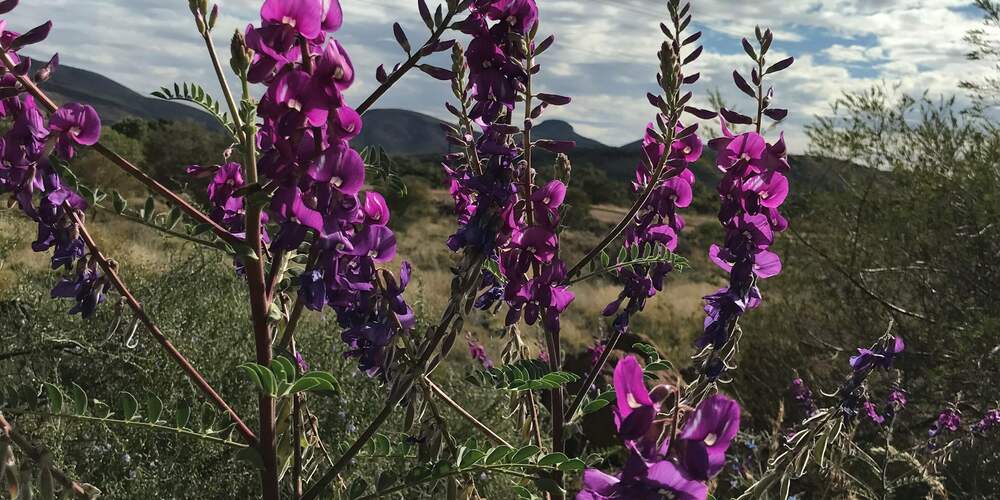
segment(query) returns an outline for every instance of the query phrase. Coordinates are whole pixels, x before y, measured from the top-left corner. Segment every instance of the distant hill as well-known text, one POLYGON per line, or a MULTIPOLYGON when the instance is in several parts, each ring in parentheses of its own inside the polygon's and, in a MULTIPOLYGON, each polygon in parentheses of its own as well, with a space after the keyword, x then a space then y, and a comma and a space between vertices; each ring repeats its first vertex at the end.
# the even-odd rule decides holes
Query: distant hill
MULTIPOLYGON (((191 106, 144 96, 106 77, 87 70, 61 65, 50 80, 41 86, 59 102, 74 101, 91 104, 99 111, 105 123, 113 123, 130 116, 151 120, 187 120, 196 122, 215 130, 219 128, 213 117, 191 106)), ((433 161, 450 149, 441 128, 442 120, 422 113, 399 109, 374 109, 366 112, 362 133, 354 142, 356 147, 378 145, 391 155, 414 156, 433 161)), ((570 156, 574 165, 588 165, 605 171, 613 181, 632 181, 641 150, 639 141, 620 147, 609 146, 581 135, 567 122, 560 120, 548 120, 535 125, 532 138, 576 141, 577 147, 570 156)), ((843 189, 846 180, 852 182, 860 175, 874 175, 874 171, 833 159, 808 156, 793 156, 790 178, 797 185, 820 191, 843 189)), ((704 158, 692 166, 697 178, 707 185, 712 186, 722 174, 713 166, 714 154, 707 148, 704 158)), ((549 162, 551 155, 540 151, 538 161, 549 162)))
POLYGON ((212 117, 198 109, 184 104, 144 96, 108 78, 93 72, 69 66, 60 65, 51 79, 40 86, 58 102, 74 101, 92 105, 100 114, 105 123, 113 123, 127 117, 135 117, 151 120, 189 120, 206 126, 214 130, 219 130, 219 126, 212 117))

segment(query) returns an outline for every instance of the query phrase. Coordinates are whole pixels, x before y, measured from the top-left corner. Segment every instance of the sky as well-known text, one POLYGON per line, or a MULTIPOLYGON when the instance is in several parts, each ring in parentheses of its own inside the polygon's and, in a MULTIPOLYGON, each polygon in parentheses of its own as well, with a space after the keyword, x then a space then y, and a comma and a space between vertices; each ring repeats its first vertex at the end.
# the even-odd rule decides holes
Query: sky
MULTIPOLYGON (((740 37, 752 37, 755 24, 771 28, 775 34, 770 61, 793 55, 797 63, 774 78, 775 106, 790 108, 790 115, 780 126, 793 153, 808 150, 805 126, 821 115, 829 115, 831 102, 844 92, 856 92, 884 83, 910 94, 952 95, 960 92, 957 82, 987 74, 985 63, 966 61, 967 45, 961 40, 967 31, 981 26, 981 16, 969 0, 692 0, 693 29, 703 31, 704 54, 690 68, 701 73, 701 80, 693 87, 695 104, 707 107, 707 92, 718 89, 733 109, 748 111, 754 106, 732 83, 732 70, 750 71, 751 63, 740 47, 740 37)), ((657 50, 664 38, 657 25, 667 17, 665 0, 537 0, 541 11, 541 35, 556 34, 556 44, 541 57, 542 72, 533 83, 538 90, 572 96, 573 102, 544 116, 569 121, 579 133, 616 147, 639 139, 654 114, 644 95, 656 90, 657 50)), ((55 23, 49 39, 26 53, 39 59, 58 52, 63 63, 103 74, 143 94, 174 82, 194 81, 210 89, 219 89, 185 0, 24 0, 7 18, 9 29, 24 31, 49 19, 55 23)), ((351 55, 358 78, 347 94, 348 103, 360 104, 376 85, 374 71, 379 64, 391 65, 405 58, 392 36, 392 22, 399 21, 415 46, 428 35, 417 11, 417 0, 340 0, 345 12, 345 27, 335 34, 351 55)), ((449 85, 412 71, 375 106, 410 109, 447 119, 443 104, 451 98, 449 85)), ((261 0, 218 0, 222 14, 216 29, 216 43, 225 57, 233 30, 257 21, 261 0)), ((435 60, 445 67, 450 65, 445 54, 435 60)))

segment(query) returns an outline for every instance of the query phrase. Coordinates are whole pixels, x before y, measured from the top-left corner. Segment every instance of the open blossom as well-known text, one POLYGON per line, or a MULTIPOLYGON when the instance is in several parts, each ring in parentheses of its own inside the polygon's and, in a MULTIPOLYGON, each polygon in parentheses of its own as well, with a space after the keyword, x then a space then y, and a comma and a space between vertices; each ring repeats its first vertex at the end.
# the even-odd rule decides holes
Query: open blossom
POLYGON ((66 160, 72 159, 75 155, 75 146, 93 146, 98 141, 100 136, 101 122, 98 114, 91 106, 74 103, 69 103, 59 108, 49 119, 49 130, 56 135, 56 145, 59 155, 66 160))
POLYGON ((658 419, 660 404, 672 390, 666 386, 657 386, 651 392, 646 388, 643 371, 635 357, 629 354, 616 365, 613 379, 617 401, 613 409, 617 428, 630 454, 622 472, 616 476, 594 469, 584 471, 582 491, 576 496, 578 500, 601 499, 655 499, 666 498, 707 499, 707 481, 718 474, 725 464, 725 454, 739 430, 740 408, 736 402, 722 395, 714 395, 705 400, 689 415, 674 442, 670 443, 670 436, 664 436, 665 422, 658 419))
POLYGON ((492 361, 489 357, 483 344, 474 339, 470 336, 467 340, 470 356, 475 360, 481 364, 484 369, 490 369, 494 366, 492 361))
POLYGON ((954 408, 949 407, 941 411, 937 419, 932 425, 928 432, 929 436, 933 438, 945 432, 957 432, 961 424, 961 414, 954 408))
POLYGON ((860 371, 870 368, 881 368, 885 370, 891 368, 894 360, 905 348, 905 344, 901 336, 895 336, 891 345, 880 347, 874 349, 858 348, 858 354, 850 358, 851 367, 856 371, 860 371))

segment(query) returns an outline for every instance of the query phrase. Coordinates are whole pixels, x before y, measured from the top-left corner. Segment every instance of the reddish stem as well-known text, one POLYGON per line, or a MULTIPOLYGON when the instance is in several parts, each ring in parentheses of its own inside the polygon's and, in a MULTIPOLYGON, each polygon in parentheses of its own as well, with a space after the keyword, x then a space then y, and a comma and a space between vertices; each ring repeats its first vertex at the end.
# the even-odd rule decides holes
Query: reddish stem
POLYGON ((90 250, 90 253, 135 314, 157 341, 180 366, 188 377, 193 382, 223 411, 227 413, 245 439, 252 445, 257 445, 257 438, 236 413, 187 359, 183 354, 178 351, 153 322, 139 302, 135 298, 118 275, 114 265, 106 259, 74 209, 64 204, 64 208, 78 228, 80 235, 90 250))

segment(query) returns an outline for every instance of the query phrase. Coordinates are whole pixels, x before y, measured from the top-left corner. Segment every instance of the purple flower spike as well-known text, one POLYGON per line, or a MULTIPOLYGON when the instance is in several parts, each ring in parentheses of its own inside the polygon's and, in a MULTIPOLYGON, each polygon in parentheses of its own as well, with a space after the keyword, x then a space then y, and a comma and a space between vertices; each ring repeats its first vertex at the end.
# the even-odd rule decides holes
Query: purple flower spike
POLYGON ((96 110, 90 106, 76 103, 70 103, 61 107, 50 117, 49 130, 58 135, 57 144, 57 150, 62 158, 68 160, 75 156, 75 145, 90 146, 98 142, 101 130, 101 122, 96 110))
POLYGON ((550 230, 546 228, 538 226, 533 226, 515 235, 515 244, 524 251, 534 258, 541 262, 548 262, 552 260, 557 249, 558 241, 555 234, 550 230))

